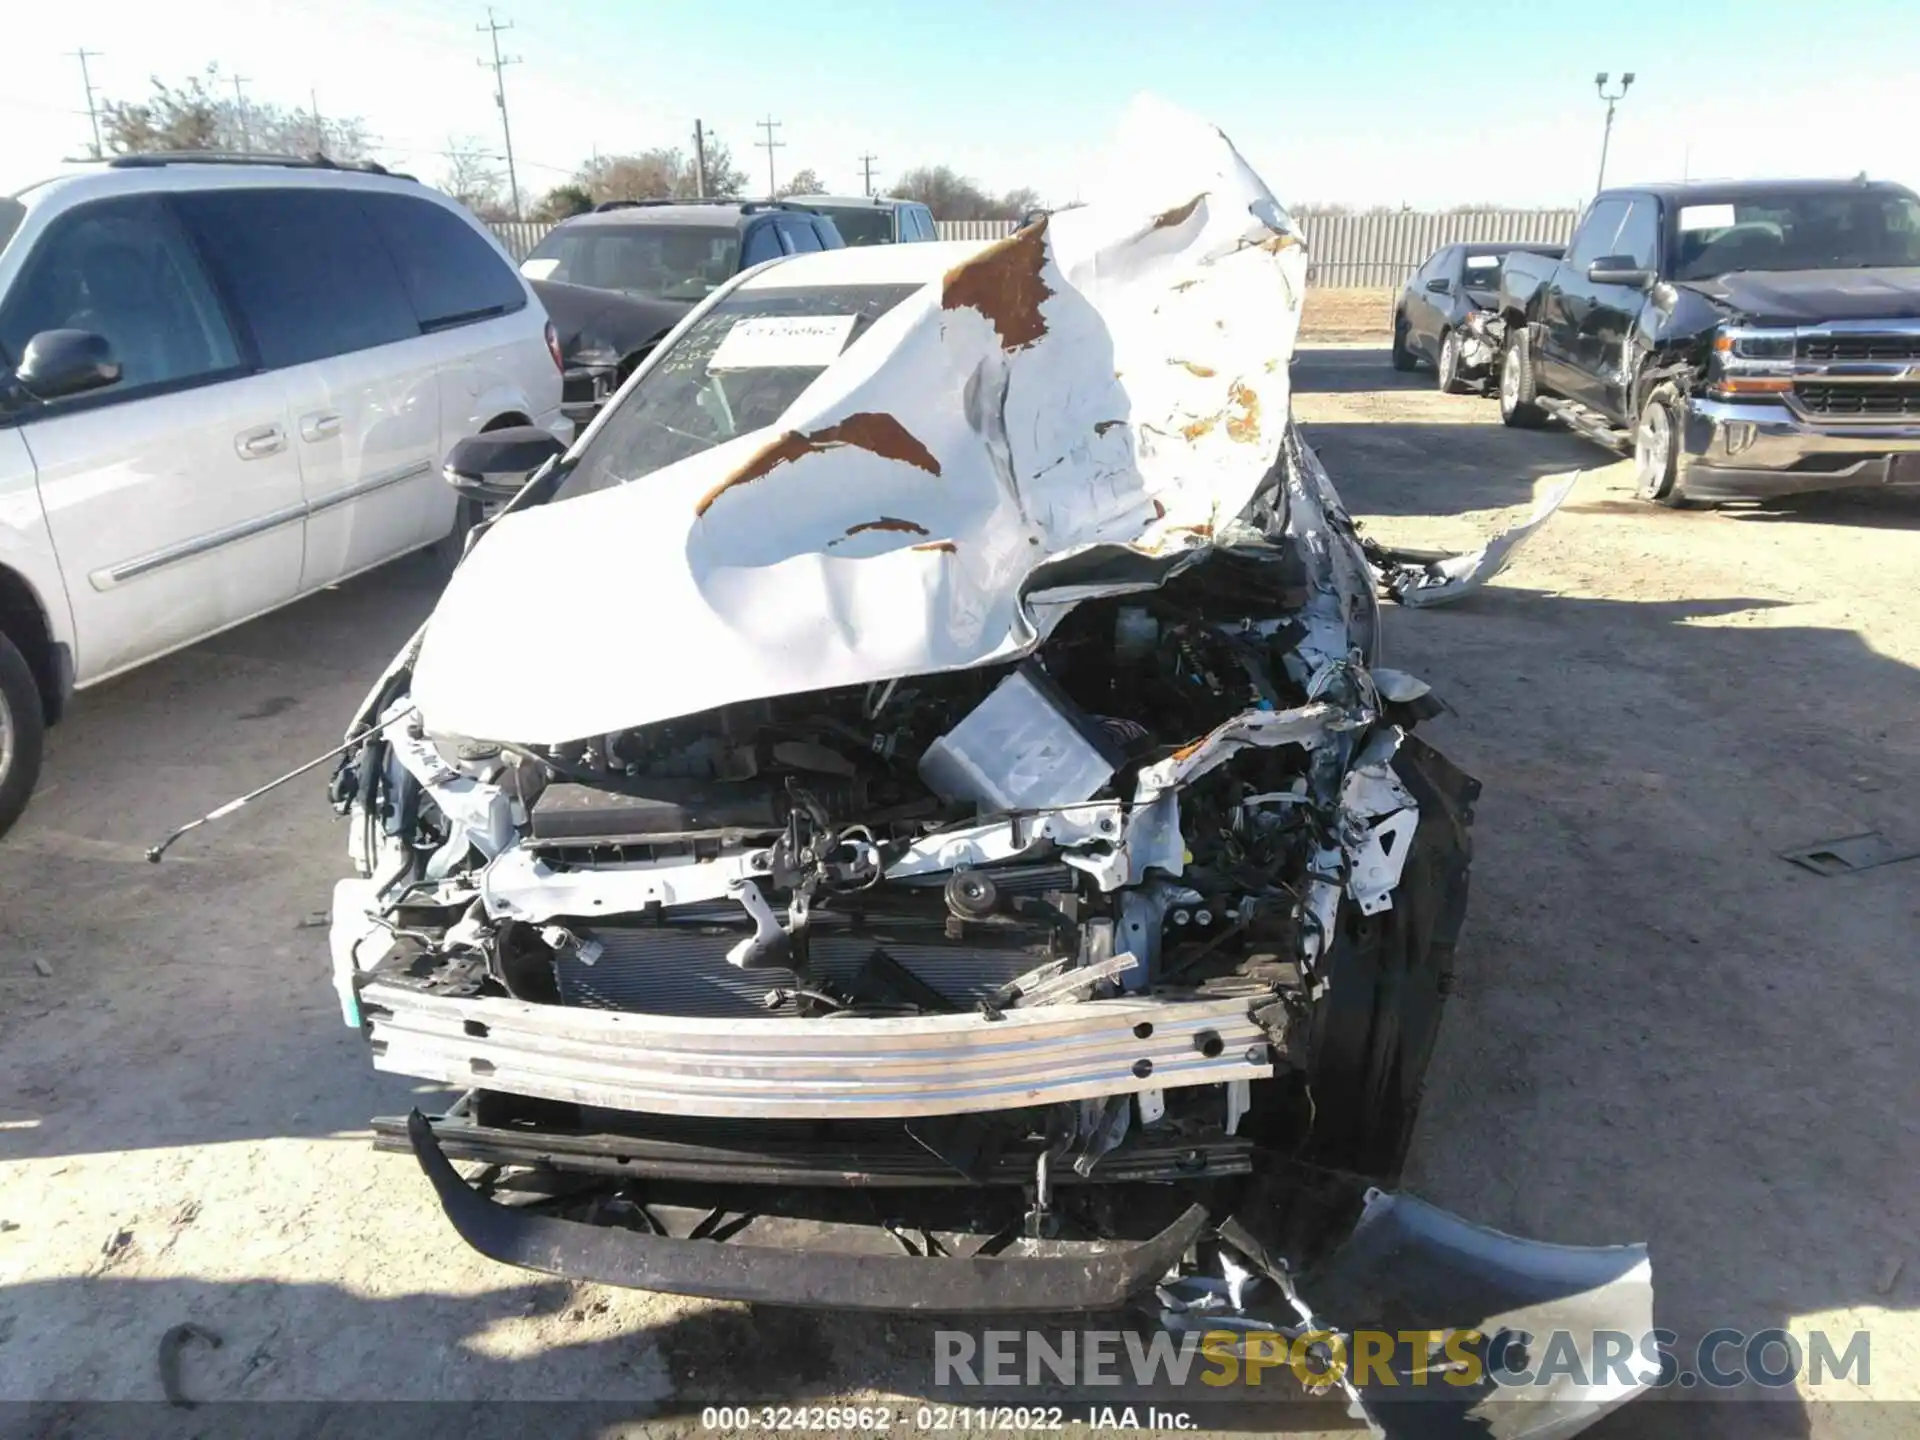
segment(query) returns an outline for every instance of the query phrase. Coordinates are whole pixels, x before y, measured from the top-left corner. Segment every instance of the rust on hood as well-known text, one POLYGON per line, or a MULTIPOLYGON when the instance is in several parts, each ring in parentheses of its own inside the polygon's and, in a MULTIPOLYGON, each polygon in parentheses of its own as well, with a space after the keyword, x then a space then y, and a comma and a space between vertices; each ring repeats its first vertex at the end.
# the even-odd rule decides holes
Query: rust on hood
POLYGON ((1212 368, 1193 361, 1183 360, 1170 360, 1169 363, 1179 365, 1193 375, 1200 378, 1213 378, 1218 372, 1212 368))
POLYGON ((1202 192, 1184 204, 1165 211, 1155 217, 1151 228, 1157 229, 1170 228, 1181 224, 1190 218, 1205 196, 1206 192, 1202 192))
POLYGON ((845 534, 849 537, 869 531, 878 531, 927 535, 931 533, 927 528, 907 520, 883 516, 876 520, 853 525, 846 530, 845 534))
POLYGON ((1047 328, 1040 304, 1055 294, 1042 275, 1047 256, 1045 240, 1047 221, 1043 218, 949 270, 943 280, 942 309, 974 308, 992 324, 1005 351, 1012 352, 1031 346, 1046 334, 1047 328))
POLYGON ((1258 395, 1243 382, 1235 381, 1229 388, 1231 408, 1226 421, 1226 428, 1229 439, 1237 443, 1256 443, 1260 438, 1260 415, 1258 395))
POLYGON ((704 516, 723 492, 761 479, 778 467, 811 454, 842 447, 862 449, 885 458, 914 466, 936 477, 942 473, 938 459, 891 414, 862 411, 821 430, 806 433, 790 431, 781 434, 750 457, 741 467, 707 492, 695 506, 696 516, 704 516))
POLYGON ((952 540, 944 540, 914 545, 911 549, 918 552, 934 552, 957 553, 957 545, 952 540))
POLYGON ((1182 427, 1181 432, 1188 441, 1196 441, 1213 430, 1220 418, 1219 414, 1200 418, 1182 427))

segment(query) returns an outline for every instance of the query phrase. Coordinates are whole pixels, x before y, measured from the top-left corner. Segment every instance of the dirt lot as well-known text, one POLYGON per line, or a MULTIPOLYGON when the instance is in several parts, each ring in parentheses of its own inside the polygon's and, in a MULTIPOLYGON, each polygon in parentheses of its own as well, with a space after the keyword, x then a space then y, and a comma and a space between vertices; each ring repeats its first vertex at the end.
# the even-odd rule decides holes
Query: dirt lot
POLYGON ((1302 333, 1305 343, 1328 342, 1352 342, 1377 339, 1384 344, 1395 292, 1388 289, 1342 289, 1312 288, 1307 291, 1302 321, 1302 333))
MULTIPOLYGON (((1388 615, 1390 662, 1428 677, 1453 708, 1425 732, 1483 780, 1472 909, 1408 1184, 1435 1201, 1503 1228, 1563 1242, 1652 1241, 1660 1322, 1689 1341, 1715 1326, 1872 1329, 1872 1395, 1920 1400, 1920 1124, 1913 1107, 1913 1037, 1920 1032, 1920 862, 1821 879, 1776 858, 1785 848, 1873 829, 1920 840, 1920 625, 1913 606, 1920 500, 1810 500, 1779 511, 1668 513, 1633 503, 1622 468, 1564 434, 1503 432, 1488 401, 1435 394, 1429 376, 1394 376, 1378 348, 1306 351, 1297 366, 1298 412, 1356 513, 1384 540, 1465 546, 1528 503, 1541 476, 1591 465, 1562 513, 1496 587, 1454 609, 1388 615)), ((413 1104, 408 1085, 370 1073, 361 1040, 340 1025, 318 921, 345 854, 316 777, 145 864, 140 849, 172 825, 330 745, 370 678, 432 603, 431 578, 409 561, 89 693, 53 739, 44 789, 0 857, 0 1400, 158 1398, 156 1347, 167 1328, 192 1320, 226 1342, 182 1357, 187 1389, 208 1399, 585 1399, 696 1430, 701 1403, 915 1391, 927 1382, 926 1326, 764 1311, 548 1281, 478 1259, 450 1233, 411 1159, 370 1152, 365 1119, 413 1104)), ((1910 1434, 1910 1415, 1843 1401, 1843 1385, 1750 1412, 1643 1401, 1593 1434, 1910 1434)), ((106 1433, 111 1416, 39 1413, 33 1433, 106 1433)), ((409 1411, 405 1427, 473 1435, 485 1416, 409 1411)), ((367 1419, 317 1410, 310 1433, 366 1434, 367 1419)))

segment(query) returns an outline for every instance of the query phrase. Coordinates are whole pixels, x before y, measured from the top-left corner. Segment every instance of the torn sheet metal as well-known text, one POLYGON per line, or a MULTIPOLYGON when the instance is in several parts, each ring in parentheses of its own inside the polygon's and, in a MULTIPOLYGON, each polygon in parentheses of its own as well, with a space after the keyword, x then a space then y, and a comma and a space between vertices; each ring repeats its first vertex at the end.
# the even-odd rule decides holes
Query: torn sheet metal
POLYGON ((459 567, 425 633, 412 691, 433 732, 554 744, 746 700, 976 666, 1029 653, 1043 636, 1027 597, 1068 567, 1078 595, 1139 586, 1143 565, 1172 569, 1244 508, 1271 467, 1289 416, 1288 361, 1299 325, 1306 256, 1287 213, 1217 128, 1146 99, 1131 110, 1095 199, 972 252, 876 322, 767 429, 747 434, 627 485, 504 516, 459 567), (501 658, 538 656, 540 672, 566 683, 501 683, 501 658), (566 619, 525 601, 529 592, 568 596, 566 619), (632 664, 636 623, 646 626, 645 662, 632 664), (859 528, 859 554, 828 546, 859 528), (908 523, 867 529, 878 515, 908 523))
POLYGON ((1322 1336, 1321 1359, 1338 1354, 1345 1363, 1328 1367, 1329 1378, 1373 1435, 1386 1437, 1483 1436, 1503 1440, 1556 1440, 1579 1433, 1647 1389, 1658 1370, 1638 1352, 1620 1354, 1619 1337, 1641 1338, 1653 1332, 1653 1273, 1646 1245, 1574 1246, 1522 1239, 1479 1225, 1409 1195, 1369 1190, 1354 1230, 1328 1257, 1296 1276, 1261 1253, 1234 1254, 1230 1247, 1261 1250, 1233 1220, 1220 1226, 1219 1275, 1171 1274, 1156 1290, 1160 1321, 1172 1330, 1263 1330, 1294 1336, 1322 1336), (1357 1368, 1355 1336, 1363 1331, 1401 1341, 1381 1367, 1357 1368), (1471 1385, 1447 1379, 1457 1352, 1472 1356, 1480 1379, 1471 1385), (1407 1341, 1416 1332, 1427 1332, 1433 1347, 1418 1376, 1407 1341))
POLYGON ((1435 559, 1367 542, 1367 553, 1382 591, 1402 605, 1416 608, 1450 603, 1484 586, 1504 568, 1521 546, 1548 520, 1569 495, 1583 472, 1575 472, 1548 485, 1527 520, 1497 535, 1478 551, 1435 559))

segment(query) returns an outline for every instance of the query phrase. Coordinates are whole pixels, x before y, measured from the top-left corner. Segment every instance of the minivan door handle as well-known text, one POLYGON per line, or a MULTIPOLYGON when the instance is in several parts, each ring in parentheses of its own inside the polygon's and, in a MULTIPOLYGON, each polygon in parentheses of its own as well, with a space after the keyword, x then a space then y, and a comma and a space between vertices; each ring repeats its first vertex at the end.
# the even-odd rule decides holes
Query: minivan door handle
POLYGON ((263 458, 278 453, 285 448, 286 440, 285 431, 276 423, 243 431, 235 437, 235 448, 241 459, 263 458))
POLYGON ((340 431, 342 417, 339 412, 329 410, 308 413, 300 418, 300 432, 305 441, 316 442, 332 437, 340 431))

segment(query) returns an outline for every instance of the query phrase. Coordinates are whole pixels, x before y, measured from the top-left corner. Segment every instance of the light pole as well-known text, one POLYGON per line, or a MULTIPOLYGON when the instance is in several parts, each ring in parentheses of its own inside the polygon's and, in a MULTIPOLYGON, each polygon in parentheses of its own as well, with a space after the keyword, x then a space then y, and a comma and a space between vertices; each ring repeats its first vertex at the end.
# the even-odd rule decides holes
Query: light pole
POLYGON ((1617 102, 1623 98, 1634 81, 1636 75, 1632 72, 1623 73, 1618 92, 1613 94, 1607 92, 1609 72, 1599 72, 1595 78, 1596 90, 1600 98, 1607 102, 1607 108, 1597 190, 1604 188, 1604 180, 1610 135, 1617 102))

